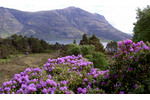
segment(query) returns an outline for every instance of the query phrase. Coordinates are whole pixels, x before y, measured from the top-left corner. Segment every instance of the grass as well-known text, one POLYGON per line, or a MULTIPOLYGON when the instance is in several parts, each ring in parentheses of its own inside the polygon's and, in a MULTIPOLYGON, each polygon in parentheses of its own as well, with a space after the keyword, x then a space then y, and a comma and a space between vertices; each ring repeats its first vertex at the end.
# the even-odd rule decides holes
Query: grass
POLYGON ((0 59, 0 63, 7 63, 15 59, 21 58, 26 55, 24 54, 20 54, 16 55, 10 55, 10 57, 6 59, 0 59))
POLYGON ((18 57, 14 59, 2 59, 4 60, 0 59, 1 64, 0 62, 0 84, 1 86, 3 82, 8 81, 12 78, 13 78, 14 74, 20 73, 21 72, 25 70, 25 69, 29 67, 34 67, 32 68, 36 67, 40 66, 40 65, 45 63, 46 62, 48 58, 57 58, 59 56, 59 52, 54 52, 56 53, 46 53, 34 54, 24 55, 22 54, 18 55, 18 57))

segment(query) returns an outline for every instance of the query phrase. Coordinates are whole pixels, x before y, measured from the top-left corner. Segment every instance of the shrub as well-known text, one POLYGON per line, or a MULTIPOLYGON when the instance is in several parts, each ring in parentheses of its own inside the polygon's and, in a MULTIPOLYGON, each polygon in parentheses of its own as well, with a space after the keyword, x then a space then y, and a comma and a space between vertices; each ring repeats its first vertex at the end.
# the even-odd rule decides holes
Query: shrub
POLYGON ((100 52, 94 52, 93 55, 93 63, 95 68, 98 68, 102 70, 106 70, 107 68, 107 63, 108 63, 106 58, 104 54, 100 52))
POLYGON ((91 54, 83 56, 89 60, 89 61, 93 62, 93 55, 91 54))
POLYGON ((70 44, 68 48, 67 52, 69 55, 73 55, 77 56, 78 54, 82 54, 80 46, 79 46, 75 44, 70 44))
POLYGON ((92 45, 82 45, 84 46, 79 46, 81 47, 82 55, 84 56, 92 54, 95 50, 95 47, 92 45))
POLYGON ((22 72, 19 74, 15 74, 13 78, 9 81, 8 82, 4 82, 2 87, 0 87, 0 93, 7 94, 55 94, 69 94, 73 93, 82 94, 88 94, 95 93, 93 94, 105 93, 105 91, 98 86, 101 85, 96 83, 102 83, 104 79, 107 79, 103 76, 105 76, 108 74, 108 70, 104 71, 100 71, 99 69, 93 67, 93 63, 92 62, 88 62, 87 59, 83 58, 82 59, 82 55, 74 56, 73 54, 72 56, 68 56, 60 58, 54 59, 48 59, 48 60, 44 65, 42 68, 36 67, 38 68, 28 68, 23 72, 22 72))
POLYGON ((9 51, 9 47, 8 47, 4 45, 0 45, 0 58, 4 59, 8 59, 6 58, 9 57, 10 52, 9 51))
POLYGON ((150 81, 150 51, 150 47, 146 46, 146 44, 142 41, 141 41, 136 44, 131 41, 133 40, 124 40, 126 41, 122 41, 118 42, 118 53, 115 55, 114 62, 110 67, 109 72, 110 70, 109 80, 107 86, 109 83, 110 88, 109 92, 112 93, 146 93, 150 93, 150 85, 149 87, 150 81))

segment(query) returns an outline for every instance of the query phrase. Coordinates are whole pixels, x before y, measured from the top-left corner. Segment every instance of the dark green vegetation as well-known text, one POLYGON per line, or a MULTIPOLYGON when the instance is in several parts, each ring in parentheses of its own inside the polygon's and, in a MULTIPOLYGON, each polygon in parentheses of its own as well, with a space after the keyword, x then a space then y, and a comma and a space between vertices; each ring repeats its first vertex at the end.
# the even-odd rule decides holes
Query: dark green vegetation
POLYGON ((94 35, 94 33, 90 38, 89 36, 89 40, 86 35, 85 33, 82 37, 82 40, 80 41, 80 45, 94 45, 95 49, 95 51, 97 51, 105 53, 105 52, 104 48, 99 39, 99 38, 94 35))
POLYGON ((116 41, 112 41, 108 43, 106 47, 106 50, 109 55, 112 55, 117 52, 117 42, 116 41))
POLYGON ((147 8, 142 9, 138 8, 137 13, 137 18, 136 16, 137 20, 137 22, 133 24, 136 26, 134 28, 134 32, 133 41, 138 42, 142 40, 145 42, 148 41, 150 42, 150 6, 145 7, 147 8))
MULTIPOLYGON (((100 61, 98 65, 102 67, 94 68, 94 67, 92 62, 87 61, 87 59, 83 58, 82 55, 74 56, 75 55, 63 57, 55 59, 48 59, 46 63, 43 65, 36 68, 28 68, 23 71, 19 74, 15 74, 13 78, 12 79, 8 81, 3 83, 2 87, 0 87, 0 93, 13 94, 103 94, 101 93, 110 94, 119 94, 117 93, 124 94, 138 94, 136 93, 144 94, 142 93, 149 94, 150 92, 150 67, 149 69, 150 63, 150 59, 149 61, 150 53, 150 47, 149 43, 148 46, 142 41, 141 41, 136 44, 135 42, 134 44, 132 40, 124 40, 126 41, 122 41, 118 42, 118 50, 119 52, 114 55, 114 61, 108 66, 107 70, 103 70, 101 69, 105 66, 101 66, 101 62, 100 61)), ((96 57, 100 59, 101 57, 100 55, 96 53, 96 57)), ((95 61, 98 62, 98 60, 95 61)), ((87 45, 82 45, 85 46, 87 45)))
POLYGON ((127 40, 119 42, 118 43, 118 50, 119 52, 115 54, 114 58, 114 62, 110 65, 109 70, 110 73, 109 77, 109 81, 108 79, 106 85, 110 93, 113 91, 115 92, 113 93, 119 93, 119 91, 123 91, 123 93, 127 93, 131 94, 135 93, 136 94, 142 93, 149 94, 150 92, 150 54, 150 46, 148 43, 147 45, 142 41, 141 41, 136 44, 131 41, 133 40, 127 40), (107 86, 111 86, 109 87, 108 88, 107 86), (115 85, 112 85, 113 84, 115 85))
POLYGON ((48 43, 41 39, 42 40, 36 39, 38 38, 28 37, 24 36, 24 38, 22 35, 18 36, 16 35, 17 34, 13 35, 5 39, 0 39, 0 58, 6 59, 7 58, 13 58, 17 57, 17 55, 21 53, 21 54, 25 54, 28 55, 28 53, 49 53, 60 49, 64 47, 64 45, 62 45, 58 43, 57 43, 53 45, 48 44, 48 43))
POLYGON ((5 8, 0 7, 0 12, 0 37, 5 37, 9 36, 13 34, 19 34, 17 35, 23 34, 21 35, 29 37, 32 36, 41 39, 48 40, 52 40, 69 39, 81 39, 83 33, 87 33, 87 36, 91 36, 93 34, 104 40, 114 40, 116 41, 130 38, 132 37, 118 30, 108 23, 104 17, 104 16, 97 14, 93 14, 83 10, 79 8, 71 7, 65 9, 57 10, 46 11, 34 12, 25 12, 17 10, 5 8))
POLYGON ((89 36, 89 40, 86 35, 85 33, 82 37, 82 40, 80 40, 80 45, 78 45, 74 43, 67 46, 67 49, 62 51, 63 56, 69 55, 73 55, 77 56, 78 54, 82 54, 82 56, 86 58, 90 61, 93 62, 95 68, 100 68, 102 70, 106 70, 107 63, 108 63, 106 55, 105 56, 106 52, 105 49, 104 49, 102 44, 101 44, 99 39, 93 34, 90 38, 89 36))

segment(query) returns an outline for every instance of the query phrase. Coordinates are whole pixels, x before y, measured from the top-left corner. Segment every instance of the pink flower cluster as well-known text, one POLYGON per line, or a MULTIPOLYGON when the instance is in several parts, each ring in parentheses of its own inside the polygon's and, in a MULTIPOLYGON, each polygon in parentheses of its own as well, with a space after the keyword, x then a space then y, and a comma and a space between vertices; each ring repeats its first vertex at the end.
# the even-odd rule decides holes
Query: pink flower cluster
POLYGON ((83 56, 81 55, 76 56, 72 55, 73 56, 68 56, 60 58, 54 59, 48 59, 48 60, 44 65, 43 67, 39 68, 40 67, 34 68, 28 68, 24 70, 26 71, 19 73, 21 74, 15 74, 13 78, 9 81, 8 82, 4 82, 2 87, 0 87, 0 93, 7 94, 28 94, 32 93, 43 94, 65 93, 67 94, 74 93, 84 93, 82 94, 90 93, 91 89, 94 88, 94 89, 97 88, 96 92, 97 91, 99 90, 98 87, 93 87, 92 83, 93 84, 95 84, 97 82, 97 78, 100 76, 104 78, 108 78, 109 76, 108 74, 109 70, 103 71, 101 71, 94 67, 92 62, 88 62, 87 59, 81 57, 83 56), (81 86, 83 87, 78 87, 74 90, 70 90, 72 89, 70 86, 72 81, 81 86), (57 68, 61 68, 63 70, 67 71, 68 74, 64 73, 64 71, 63 71, 59 73, 55 73, 55 72, 57 68), (75 78, 78 78, 82 81, 73 81, 77 79, 75 78), (66 70, 64 69, 67 68, 66 70))
MULTIPOLYGON (((128 54, 132 52, 132 53, 136 53, 140 51, 141 50, 150 50, 150 46, 149 48, 143 41, 141 41, 137 43, 133 43, 133 41, 128 39, 123 41, 118 42, 118 49, 119 55, 126 54, 128 54)), ((118 55, 115 56, 118 57, 118 55)))

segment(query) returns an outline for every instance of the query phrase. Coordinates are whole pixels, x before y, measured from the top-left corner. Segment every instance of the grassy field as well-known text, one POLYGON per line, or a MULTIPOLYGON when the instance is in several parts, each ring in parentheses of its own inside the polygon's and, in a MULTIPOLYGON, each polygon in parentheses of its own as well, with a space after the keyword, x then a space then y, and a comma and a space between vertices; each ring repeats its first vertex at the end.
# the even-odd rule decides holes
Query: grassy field
POLYGON ((8 60, 4 59, 5 60, 0 59, 1 63, 0 61, 0 86, 1 86, 3 82, 10 80, 12 77, 13 79, 14 74, 19 73, 25 70, 26 68, 31 67, 36 67, 41 65, 41 64, 46 62, 48 58, 57 58, 59 56, 59 52, 55 52, 57 53, 48 53, 34 54, 24 55, 22 54, 17 57, 18 58, 12 59, 6 59, 8 60))

